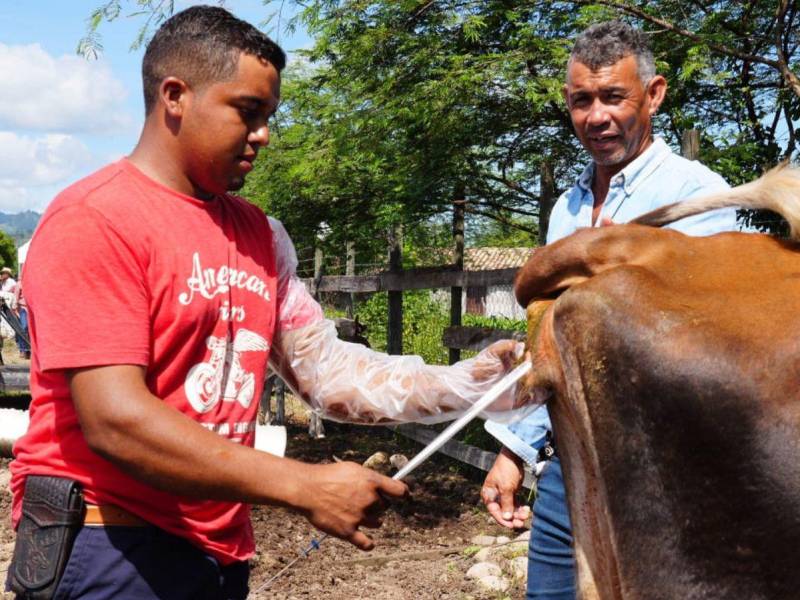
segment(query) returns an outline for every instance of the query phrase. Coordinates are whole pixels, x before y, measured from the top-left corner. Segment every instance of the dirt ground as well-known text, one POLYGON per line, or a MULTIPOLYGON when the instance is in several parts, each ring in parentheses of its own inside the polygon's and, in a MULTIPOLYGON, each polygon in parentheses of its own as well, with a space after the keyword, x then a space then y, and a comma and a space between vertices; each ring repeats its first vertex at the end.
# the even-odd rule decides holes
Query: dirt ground
POLYGON ((2 341, 2 354, 3 362, 8 365, 30 365, 30 360, 23 357, 20 353, 14 339, 12 338, 4 338, 2 341))
MULTIPOLYGON (((508 531, 494 524, 479 502, 479 488, 484 474, 438 454, 414 473, 413 497, 410 501, 393 504, 385 516, 383 527, 371 533, 377 545, 371 553, 364 553, 339 540, 327 539, 319 550, 300 560, 268 589, 258 591, 259 587, 289 562, 319 534, 301 517, 285 509, 256 507, 252 513, 257 542, 257 555, 252 559, 251 600, 324 598, 331 600, 373 599, 378 600, 411 599, 496 600, 524 597, 523 583, 518 582, 505 593, 482 591, 475 582, 464 577, 472 563, 470 541, 476 535, 508 535, 508 531)), ((301 417, 294 415, 290 419, 287 455, 308 462, 333 462, 334 458, 362 462, 376 452, 402 453, 410 457, 422 447, 383 428, 347 426, 327 422, 325 439, 311 440, 307 434, 301 417)), ((8 460, 0 462, 0 581, 4 581, 13 545, 9 519, 8 460)), ((4 600, 11 596, 0 594, 4 600)))

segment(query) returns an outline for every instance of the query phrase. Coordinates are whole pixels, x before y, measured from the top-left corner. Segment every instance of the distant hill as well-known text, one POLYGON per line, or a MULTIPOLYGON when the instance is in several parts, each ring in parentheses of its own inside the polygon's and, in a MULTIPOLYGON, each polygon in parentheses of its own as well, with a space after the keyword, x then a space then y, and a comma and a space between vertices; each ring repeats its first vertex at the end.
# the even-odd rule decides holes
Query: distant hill
POLYGON ((36 226, 41 218, 41 214, 33 211, 26 211, 21 213, 11 214, 0 212, 0 230, 12 237, 18 246, 30 239, 36 226))

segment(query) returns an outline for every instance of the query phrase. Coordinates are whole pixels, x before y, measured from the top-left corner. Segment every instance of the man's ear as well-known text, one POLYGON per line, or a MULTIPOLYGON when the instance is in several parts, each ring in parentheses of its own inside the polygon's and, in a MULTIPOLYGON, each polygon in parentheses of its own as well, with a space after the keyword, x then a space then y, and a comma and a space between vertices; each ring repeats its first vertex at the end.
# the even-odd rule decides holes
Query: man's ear
POLYGON ((569 85, 565 84, 562 87, 561 92, 562 90, 562 96, 568 108, 569 108, 569 99, 568 86, 569 85))
POLYGON ((161 81, 159 88, 159 100, 164 106, 166 111, 169 116, 178 118, 182 116, 187 98, 189 88, 185 81, 175 77, 168 77, 161 81))
POLYGON ((647 97, 649 113, 650 115, 654 115, 658 110, 665 97, 667 86, 667 81, 662 75, 656 75, 649 81, 647 89, 647 97))

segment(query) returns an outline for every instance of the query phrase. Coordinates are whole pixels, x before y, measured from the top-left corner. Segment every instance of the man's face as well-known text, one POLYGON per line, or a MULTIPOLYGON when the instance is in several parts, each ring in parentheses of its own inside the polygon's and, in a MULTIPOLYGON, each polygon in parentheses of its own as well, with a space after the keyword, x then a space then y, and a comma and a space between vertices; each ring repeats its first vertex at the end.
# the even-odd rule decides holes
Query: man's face
POLYGON ((651 137, 651 120, 662 101, 666 90, 666 80, 658 75, 645 85, 638 76, 637 59, 633 56, 627 56, 613 64, 593 70, 584 64, 570 60, 564 94, 576 134, 597 165, 620 170, 649 146, 651 137))
POLYGON ((278 106, 280 90, 280 75, 273 65, 252 55, 242 54, 239 60, 237 73, 231 80, 210 84, 198 90, 189 91, 186 96, 186 104, 181 118, 179 135, 184 169, 199 197, 208 197, 241 188, 260 148, 269 143, 268 121, 278 106))

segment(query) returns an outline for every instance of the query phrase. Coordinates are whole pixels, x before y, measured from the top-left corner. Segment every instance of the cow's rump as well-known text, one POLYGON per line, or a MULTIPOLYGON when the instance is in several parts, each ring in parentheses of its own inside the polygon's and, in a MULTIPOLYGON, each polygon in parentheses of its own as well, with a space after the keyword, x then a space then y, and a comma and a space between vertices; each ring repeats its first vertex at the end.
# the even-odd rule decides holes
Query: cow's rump
POLYGON ((530 383, 556 391, 549 406, 564 471, 578 563, 579 588, 584 598, 686 599, 691 598, 787 599, 800 597, 800 365, 800 257, 794 244, 752 234, 722 234, 706 238, 691 238, 675 232, 632 225, 583 232, 536 253, 523 274, 531 298, 544 298, 569 287, 547 310, 532 341, 535 369, 530 383))

